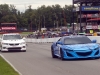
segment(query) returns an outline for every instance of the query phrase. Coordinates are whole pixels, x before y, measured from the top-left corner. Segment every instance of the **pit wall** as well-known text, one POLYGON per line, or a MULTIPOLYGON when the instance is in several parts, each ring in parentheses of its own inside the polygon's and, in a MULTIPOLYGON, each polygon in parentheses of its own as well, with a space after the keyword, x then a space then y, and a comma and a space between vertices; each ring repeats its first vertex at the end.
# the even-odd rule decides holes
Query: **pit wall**
MULTIPOLYGON (((26 42, 35 43, 50 43, 55 42, 60 38, 62 37, 56 37, 54 38, 43 38, 39 39, 31 38, 26 38, 25 40, 26 42)), ((97 40, 97 43, 100 43, 100 36, 86 36, 92 40, 97 40)))

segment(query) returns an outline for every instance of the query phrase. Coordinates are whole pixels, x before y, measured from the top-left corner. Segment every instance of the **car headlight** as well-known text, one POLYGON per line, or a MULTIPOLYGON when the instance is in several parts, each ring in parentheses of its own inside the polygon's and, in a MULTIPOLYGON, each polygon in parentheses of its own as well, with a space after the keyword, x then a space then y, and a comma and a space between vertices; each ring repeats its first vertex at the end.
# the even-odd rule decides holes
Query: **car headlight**
POLYGON ((71 49, 65 49, 63 50, 70 51, 74 51, 71 49))
POLYGON ((2 43, 2 45, 10 45, 7 43, 2 43))
POLYGON ((23 42, 19 44, 23 45, 21 44, 26 44, 26 42, 23 42))
POLYGON ((99 47, 98 47, 93 50, 99 50, 99 47))

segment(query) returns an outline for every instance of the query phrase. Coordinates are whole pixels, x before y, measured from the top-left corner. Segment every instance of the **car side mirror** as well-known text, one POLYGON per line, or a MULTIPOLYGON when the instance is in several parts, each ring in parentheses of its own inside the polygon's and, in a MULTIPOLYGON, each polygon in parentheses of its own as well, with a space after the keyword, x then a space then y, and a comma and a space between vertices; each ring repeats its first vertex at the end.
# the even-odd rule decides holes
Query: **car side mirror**
POLYGON ((97 40, 92 40, 92 43, 97 43, 97 40))
POLYGON ((27 38, 24 37, 21 39, 25 40, 27 38))
POLYGON ((64 44, 60 41, 59 41, 55 44, 59 44, 61 45, 64 44))

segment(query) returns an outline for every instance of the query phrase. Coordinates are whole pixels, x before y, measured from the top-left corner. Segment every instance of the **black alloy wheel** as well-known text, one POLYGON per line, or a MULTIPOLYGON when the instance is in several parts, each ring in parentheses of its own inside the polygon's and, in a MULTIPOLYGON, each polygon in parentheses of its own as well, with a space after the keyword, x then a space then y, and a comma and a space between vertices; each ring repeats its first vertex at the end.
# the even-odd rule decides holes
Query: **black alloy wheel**
POLYGON ((64 57, 64 55, 62 49, 60 49, 60 53, 61 57, 60 56, 61 60, 65 60, 64 57))
POLYGON ((52 46, 51 49, 52 58, 58 58, 56 57, 58 56, 54 55, 54 51, 52 46))

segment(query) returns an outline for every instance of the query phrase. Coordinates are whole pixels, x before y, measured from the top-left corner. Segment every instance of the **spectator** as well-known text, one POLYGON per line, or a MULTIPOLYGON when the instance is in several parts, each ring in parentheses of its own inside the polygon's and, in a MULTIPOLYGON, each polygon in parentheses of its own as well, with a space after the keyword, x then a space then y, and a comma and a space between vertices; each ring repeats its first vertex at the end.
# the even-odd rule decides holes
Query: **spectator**
POLYGON ((96 31, 94 31, 93 36, 98 36, 96 31))

